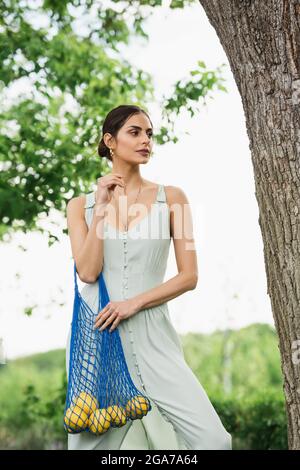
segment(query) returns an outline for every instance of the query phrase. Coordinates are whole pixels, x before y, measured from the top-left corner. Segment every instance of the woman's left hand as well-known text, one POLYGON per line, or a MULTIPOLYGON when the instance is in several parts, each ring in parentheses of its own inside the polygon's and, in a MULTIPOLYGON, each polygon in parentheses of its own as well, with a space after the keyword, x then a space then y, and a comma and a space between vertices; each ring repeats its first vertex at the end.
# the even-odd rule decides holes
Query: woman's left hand
POLYGON ((140 310, 138 303, 135 299, 130 299, 122 301, 110 301, 98 314, 95 320, 94 329, 99 328, 100 332, 105 328, 112 323, 111 327, 109 331, 110 332, 116 328, 121 321, 132 316, 140 310), (98 327, 102 324, 101 328, 98 327))

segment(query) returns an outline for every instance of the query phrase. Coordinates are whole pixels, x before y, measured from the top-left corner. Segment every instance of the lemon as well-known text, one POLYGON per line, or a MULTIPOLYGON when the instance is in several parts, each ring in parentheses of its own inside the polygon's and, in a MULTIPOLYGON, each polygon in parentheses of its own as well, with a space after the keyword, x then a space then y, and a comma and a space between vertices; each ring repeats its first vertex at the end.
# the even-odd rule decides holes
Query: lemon
POLYGON ((64 417, 64 422, 67 427, 68 428, 73 430, 74 431, 79 431, 85 429, 88 425, 88 416, 80 407, 76 406, 72 406, 68 408, 64 417))
POLYGON ((97 399, 91 395, 86 392, 81 392, 79 396, 74 399, 75 405, 82 409, 88 416, 94 411, 98 408, 99 405, 97 399))
POLYGON ((111 416, 111 419, 112 423, 118 426, 124 426, 122 425, 126 424, 126 413, 123 407, 117 405, 113 405, 108 407, 107 410, 111 416))
POLYGON ((91 432, 95 434, 102 434, 106 432, 109 428, 110 427, 111 419, 110 415, 105 408, 101 408, 103 409, 97 409, 93 411, 89 417, 88 425, 91 432))
POLYGON ((139 418, 147 414, 149 407, 148 400, 144 397, 140 395, 137 395, 128 401, 126 407, 126 415, 133 419, 135 418, 139 418))

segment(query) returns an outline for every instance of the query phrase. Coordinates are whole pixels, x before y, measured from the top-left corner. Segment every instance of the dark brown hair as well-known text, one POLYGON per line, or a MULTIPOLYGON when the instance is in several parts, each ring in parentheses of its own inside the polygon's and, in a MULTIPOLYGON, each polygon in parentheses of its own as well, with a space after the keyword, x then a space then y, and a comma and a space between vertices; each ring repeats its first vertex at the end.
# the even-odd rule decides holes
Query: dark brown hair
POLYGON ((104 133, 110 133, 114 137, 116 137, 117 133, 127 120, 130 117, 135 114, 143 113, 147 116, 151 123, 153 128, 153 125, 149 116, 143 109, 138 106, 134 105, 120 105, 109 112, 106 117, 103 123, 102 130, 102 137, 98 144, 98 149, 97 149, 99 157, 105 157, 112 161, 112 160, 109 148, 106 145, 103 139, 104 133))

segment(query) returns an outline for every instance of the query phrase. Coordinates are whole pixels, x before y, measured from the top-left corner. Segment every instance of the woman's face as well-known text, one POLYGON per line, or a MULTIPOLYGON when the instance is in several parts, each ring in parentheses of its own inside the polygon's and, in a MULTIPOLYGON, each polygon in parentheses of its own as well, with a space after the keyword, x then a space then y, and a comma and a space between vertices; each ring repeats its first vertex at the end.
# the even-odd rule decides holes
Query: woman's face
POLYGON ((114 153, 114 158, 130 162, 141 163, 147 162, 149 159, 153 144, 153 131, 151 123, 148 118, 144 113, 140 113, 134 115, 129 118, 118 132, 116 140, 114 138, 112 146, 114 153), (148 150, 148 154, 139 153, 138 151, 143 149, 148 150))

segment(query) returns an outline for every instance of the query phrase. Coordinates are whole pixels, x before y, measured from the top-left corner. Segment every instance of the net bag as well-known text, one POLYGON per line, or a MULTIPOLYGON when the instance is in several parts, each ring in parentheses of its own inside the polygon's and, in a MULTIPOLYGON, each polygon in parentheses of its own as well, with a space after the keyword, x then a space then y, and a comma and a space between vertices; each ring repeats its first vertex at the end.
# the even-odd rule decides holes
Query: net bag
POLYGON ((118 328, 108 332, 108 326, 101 331, 93 328, 96 316, 109 302, 109 298, 102 272, 98 277, 99 303, 97 312, 93 311, 85 301, 78 291, 76 266, 74 262, 74 273, 75 289, 71 335, 68 383, 66 401, 64 411, 64 429, 69 433, 78 433, 85 431, 98 435, 102 434, 108 431, 110 427, 120 427, 126 424, 128 420, 142 419, 152 408, 149 398, 139 391, 135 386, 130 376, 124 354, 118 328))

